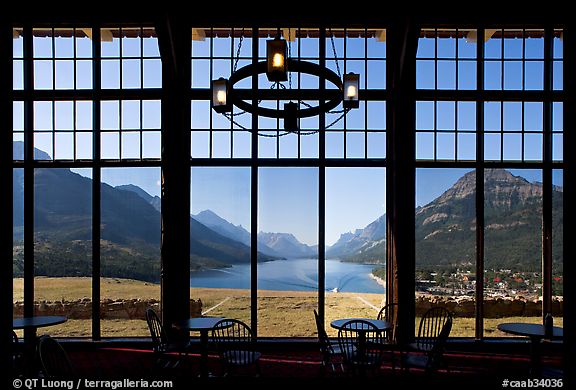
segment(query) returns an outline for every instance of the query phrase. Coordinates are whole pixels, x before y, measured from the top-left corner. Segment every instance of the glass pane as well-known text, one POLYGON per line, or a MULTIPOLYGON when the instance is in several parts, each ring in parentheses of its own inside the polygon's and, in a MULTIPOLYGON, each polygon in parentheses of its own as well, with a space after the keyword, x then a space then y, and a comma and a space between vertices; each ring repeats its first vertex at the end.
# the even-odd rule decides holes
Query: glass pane
POLYGON ((477 83, 477 65, 475 61, 458 61, 458 89, 465 90, 475 90, 477 83))
POLYGON ((258 188, 258 223, 259 241, 263 246, 260 251, 265 250, 279 260, 258 263, 258 333, 259 337, 276 336, 315 336, 316 330, 312 310, 317 307, 318 281, 317 247, 318 241, 318 168, 259 168, 258 188))
MULTIPOLYGON (((13 318, 23 317, 24 295, 24 285, 23 281, 24 271, 24 170, 21 168, 15 168, 13 171, 13 197, 12 201, 13 227, 13 288, 13 318)), ((18 337, 23 338, 23 333, 19 331, 18 337)), ((19 159, 23 159, 22 155, 19 159)))
POLYGON ((552 214, 552 266, 553 270, 552 275, 552 286, 553 306, 554 326, 563 326, 563 293, 564 289, 563 260, 563 218, 564 214, 563 205, 563 180, 564 170, 557 169, 553 171, 552 214))
POLYGON ((418 168, 416 172, 416 209, 415 213, 416 287, 416 320, 418 324, 422 315, 432 305, 444 306, 455 313, 454 321, 450 337, 473 337, 475 333, 475 279, 476 241, 475 237, 476 221, 475 216, 476 178, 474 170, 463 169, 418 168))
POLYGON ((486 61, 484 65, 484 73, 485 71, 484 79, 484 88, 488 90, 498 90, 502 89, 502 62, 498 61, 486 61))
POLYGON ((484 322, 485 336, 509 336, 496 330, 498 322, 520 322, 541 323, 541 288, 542 278, 541 274, 542 210, 542 172, 538 170, 486 169, 484 176, 485 239, 484 310, 484 322), (504 307, 501 302, 503 298, 510 302, 504 307))
POLYGON ((427 133, 422 132, 416 134, 416 160, 427 160, 434 159, 435 155, 435 150, 434 133, 430 132, 425 132, 427 133))
POLYGON ((438 84, 437 89, 456 89, 456 61, 451 61, 441 60, 437 62, 437 70, 438 84))
POLYGON ((53 89, 54 87, 53 61, 49 60, 34 60, 34 89, 53 89))
POLYGON ((416 65, 417 67, 416 74, 417 78, 416 81, 418 89, 433 89, 436 87, 435 80, 435 68, 434 61, 418 60, 416 65))
POLYGON ((35 169, 34 176, 35 197, 34 202, 34 271, 35 275, 34 288, 34 314, 38 316, 49 315, 64 315, 69 319, 66 323, 50 328, 40 328, 39 334, 47 333, 57 336, 91 336, 91 296, 92 254, 92 185, 90 169, 47 168, 49 169, 35 169))
MULTIPOLYGON (((250 168, 214 167, 192 167, 191 172, 191 227, 190 236, 191 242, 190 265, 191 271, 190 290, 191 308, 201 300, 199 310, 191 312, 192 316, 208 315, 238 319, 251 325, 251 301, 250 297, 251 275, 251 253, 250 168)), ((271 260, 275 258, 259 245, 258 261, 271 260)))
POLYGON ((160 243, 161 239, 160 194, 160 168, 129 168, 102 168, 102 182, 100 187, 101 201, 101 298, 101 331, 103 337, 149 336, 149 332, 145 319, 145 310, 150 306, 160 315, 160 243))
POLYGON ((337 336, 337 331, 329 326, 332 320, 346 318, 375 318, 381 306, 385 304, 386 224, 385 212, 386 194, 386 170, 382 168, 326 168, 326 286, 325 327, 330 336, 337 336))

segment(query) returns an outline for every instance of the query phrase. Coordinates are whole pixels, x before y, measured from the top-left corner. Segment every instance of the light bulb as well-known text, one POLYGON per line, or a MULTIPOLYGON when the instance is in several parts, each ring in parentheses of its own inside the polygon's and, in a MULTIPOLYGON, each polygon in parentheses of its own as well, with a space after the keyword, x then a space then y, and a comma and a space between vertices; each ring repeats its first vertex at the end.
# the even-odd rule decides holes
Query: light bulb
POLYGON ((218 90, 220 91, 217 91, 216 99, 218 103, 223 104, 227 103, 226 102, 226 91, 222 90, 218 90))
POLYGON ((284 56, 280 53, 275 53, 273 57, 272 64, 274 68, 279 68, 283 67, 284 63, 284 56))
POLYGON ((356 97, 357 93, 357 89, 355 85, 349 85, 346 90, 346 96, 348 99, 352 99, 356 97))

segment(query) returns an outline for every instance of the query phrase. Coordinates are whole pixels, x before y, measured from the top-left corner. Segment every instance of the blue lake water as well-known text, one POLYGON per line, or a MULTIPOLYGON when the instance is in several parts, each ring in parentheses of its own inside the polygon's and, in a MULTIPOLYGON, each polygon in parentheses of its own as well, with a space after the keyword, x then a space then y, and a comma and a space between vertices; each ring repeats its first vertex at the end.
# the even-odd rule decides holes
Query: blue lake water
MULTIPOLYGON (((318 264, 317 259, 290 259, 288 260, 280 260, 258 264, 258 289, 288 291, 316 291, 318 284, 318 264)), ((370 272, 377 266, 373 265, 341 262, 337 260, 326 260, 326 290, 337 289, 341 292, 385 293, 385 288, 377 283, 374 279, 370 277, 370 272)), ((250 264, 242 264, 223 269, 216 269, 191 273, 190 287, 215 288, 250 289, 250 264)))

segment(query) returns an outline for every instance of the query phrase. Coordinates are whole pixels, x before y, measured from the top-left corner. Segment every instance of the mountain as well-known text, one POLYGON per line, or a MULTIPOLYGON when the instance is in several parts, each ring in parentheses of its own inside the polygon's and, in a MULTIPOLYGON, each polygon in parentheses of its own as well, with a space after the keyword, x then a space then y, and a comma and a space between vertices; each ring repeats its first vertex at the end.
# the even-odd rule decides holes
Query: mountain
MULTIPOLYGON (((236 226, 229 222, 210 210, 205 210, 197 214, 193 215, 194 219, 211 229, 217 232, 223 236, 242 243, 247 246, 251 246, 251 236, 249 232, 240 225, 236 226)), ((258 251, 266 255, 276 257, 282 257, 284 256, 268 246, 258 238, 258 251)))
MULTIPOLYGON (((75 173, 66 168, 52 168, 34 170, 35 210, 34 216, 35 242, 35 275, 68 276, 72 275, 83 276, 91 275, 92 216, 92 180, 75 173)), ((154 281, 159 280, 160 266, 161 217, 159 211, 142 196, 143 189, 118 189, 102 182, 101 189, 101 228, 102 276, 126 277, 154 281)), ((250 247, 220 234, 191 218, 190 223, 190 263, 192 269, 250 262, 250 247)), ((13 191, 14 199, 13 216, 15 240, 23 240, 23 170, 15 169, 13 176, 14 186, 13 191)), ((15 249, 14 274, 21 275, 23 260, 20 249, 15 249)), ((259 254, 258 261, 274 260, 270 256, 259 254)))
POLYGON ((298 241, 295 236, 289 233, 274 233, 260 232, 258 235, 258 240, 274 250, 277 253, 287 258, 298 258, 317 257, 317 246, 309 246, 298 241))
POLYGON ((357 229, 354 233, 350 232, 342 234, 337 242, 326 251, 327 258, 349 258, 353 256, 357 259, 369 263, 381 263, 385 262, 385 252, 371 251, 370 249, 378 245, 385 245, 386 233, 386 215, 383 215, 362 229, 357 229), (371 253, 367 257, 366 253, 371 253))
MULTIPOLYGON (((484 174, 485 254, 485 264, 487 268, 497 268, 520 269, 537 272, 540 268, 541 252, 542 184, 531 182, 504 169, 487 169, 484 174)), ((439 266, 474 263, 476 254, 475 217, 475 172, 469 172, 462 177, 450 188, 437 198, 428 204, 415 210, 416 262, 418 266, 439 266)), ((382 216, 363 229, 342 235, 337 243, 327 252, 327 256, 342 258, 349 261, 375 261, 385 256, 386 242, 382 234, 385 230, 385 216, 382 216)), ((561 238, 553 241, 553 254, 555 263, 559 263, 562 249, 558 246, 561 241, 563 220, 562 209, 563 193, 561 187, 555 187, 553 193, 553 236, 561 238)))
POLYGON ((157 196, 153 196, 149 194, 141 188, 131 184, 126 185, 122 185, 114 187, 119 190, 130 191, 135 193, 141 197, 154 207, 156 210, 161 211, 161 198, 157 196))

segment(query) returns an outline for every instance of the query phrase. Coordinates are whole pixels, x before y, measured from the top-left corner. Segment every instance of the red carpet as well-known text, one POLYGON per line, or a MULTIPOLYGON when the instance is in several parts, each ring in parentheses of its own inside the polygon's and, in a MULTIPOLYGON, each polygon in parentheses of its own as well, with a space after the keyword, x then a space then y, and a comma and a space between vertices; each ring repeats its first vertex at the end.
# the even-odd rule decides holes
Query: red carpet
MULTIPOLYGON (((119 378, 153 378, 159 375, 181 380, 189 381, 200 373, 199 354, 192 354, 176 369, 160 373, 153 371, 154 357, 153 352, 134 349, 103 348, 95 351, 73 352, 69 354, 74 366, 80 377, 119 378)), ((518 378, 527 377, 528 357, 520 355, 475 354, 447 353, 446 358, 450 371, 442 371, 435 375, 436 380, 464 381, 491 378, 518 378)), ((323 378, 322 380, 342 380, 347 374, 326 372, 328 378, 322 376, 320 353, 315 351, 305 352, 263 352, 260 362, 262 380, 282 378, 288 380, 323 378)), ((393 371, 388 356, 381 369, 369 376, 383 376, 391 378, 402 378, 402 382, 413 379, 424 378, 429 379, 420 371, 412 369, 408 375, 397 368, 393 371)), ((216 377, 224 375, 223 368, 217 356, 210 354, 208 368, 216 377)), ((561 363, 560 358, 543 358, 543 364, 559 367, 561 363)), ((255 375, 254 370, 238 371, 241 378, 255 375)), ((396 363, 400 360, 396 357, 396 363)))

